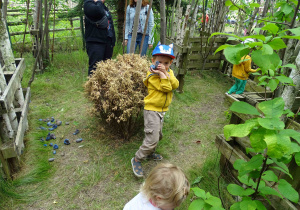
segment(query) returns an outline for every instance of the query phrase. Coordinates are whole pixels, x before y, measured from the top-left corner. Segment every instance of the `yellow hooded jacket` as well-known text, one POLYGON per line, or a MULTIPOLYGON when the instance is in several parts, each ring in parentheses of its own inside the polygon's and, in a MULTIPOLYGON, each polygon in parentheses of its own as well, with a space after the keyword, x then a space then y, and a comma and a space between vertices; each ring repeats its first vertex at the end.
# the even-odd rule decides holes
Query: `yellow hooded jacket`
POLYGON ((148 94, 144 99, 145 106, 144 107, 145 110, 163 112, 167 111, 170 104, 172 100, 173 92, 171 91, 179 87, 179 82, 174 75, 173 71, 170 68, 168 71, 170 78, 165 79, 161 79, 158 74, 154 74, 149 71, 147 72, 147 76, 143 81, 148 90, 148 94))
POLYGON ((248 54, 246 57, 242 57, 242 60, 246 60, 246 61, 243 62, 237 65, 233 65, 232 76, 242 80, 247 80, 249 76, 248 72, 249 73, 252 72, 256 72, 256 70, 252 69, 251 68, 251 58, 248 54), (245 59, 249 59, 247 60, 245 59))

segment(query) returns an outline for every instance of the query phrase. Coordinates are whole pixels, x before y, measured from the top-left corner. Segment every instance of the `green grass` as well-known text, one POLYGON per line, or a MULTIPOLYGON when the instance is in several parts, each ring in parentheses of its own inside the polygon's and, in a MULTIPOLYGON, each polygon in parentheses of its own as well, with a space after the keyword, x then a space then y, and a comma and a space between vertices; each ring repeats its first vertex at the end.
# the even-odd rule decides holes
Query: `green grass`
MULTIPOLYGON (((83 51, 76 51, 68 53, 55 53, 54 61, 43 74, 37 74, 31 88, 31 99, 29 117, 29 129, 25 137, 25 152, 22 156, 22 169, 15 177, 14 181, 8 182, 0 181, 0 209, 36 209, 40 208, 51 209, 122 209, 126 202, 135 196, 143 179, 136 179, 132 172, 130 161, 142 142, 143 134, 142 130, 128 141, 124 141, 111 133, 100 119, 90 114, 89 110, 92 106, 91 102, 85 97, 83 85, 87 79, 87 54, 83 51), (47 131, 38 130, 39 126, 48 127, 37 119, 53 117, 64 122, 55 132, 57 139, 50 141, 59 145, 56 155, 53 155, 50 147, 44 147, 39 138, 47 136, 47 131), (65 138, 70 138, 71 145, 67 146, 62 143, 65 138), (75 139, 81 137, 85 139, 82 143, 76 144, 75 139), (77 137, 72 134, 76 129, 80 129, 80 133, 77 137), (49 157, 56 157, 55 162, 47 162, 49 157), (64 125, 68 121, 71 125, 64 125)), ((199 186, 217 196, 218 192, 215 181, 219 177, 217 150, 214 145, 214 141, 216 134, 222 133, 223 126, 228 123, 225 112, 228 108, 224 103, 224 90, 230 86, 219 72, 208 72, 196 73, 187 73, 183 95, 175 92, 173 101, 165 117, 164 130, 164 138, 159 144, 157 151, 164 156, 164 161, 171 162, 183 168, 191 182, 198 176, 204 176, 199 186)), ((26 87, 30 77, 34 60, 30 54, 26 54, 26 62, 27 66, 21 87, 26 87)), ((142 164, 146 175, 158 163, 147 161, 142 164)), ((187 199, 179 209, 187 209, 191 199, 187 199)), ((117 47, 116 52, 122 51, 122 47, 117 47)))

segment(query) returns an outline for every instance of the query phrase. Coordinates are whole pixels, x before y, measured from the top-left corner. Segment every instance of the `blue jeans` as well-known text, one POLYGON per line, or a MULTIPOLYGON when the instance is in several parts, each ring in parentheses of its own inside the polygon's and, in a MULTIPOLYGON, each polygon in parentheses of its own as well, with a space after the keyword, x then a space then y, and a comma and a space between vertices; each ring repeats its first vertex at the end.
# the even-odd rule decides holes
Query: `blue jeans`
MULTIPOLYGON (((142 56, 146 55, 148 47, 148 45, 149 35, 145 35, 145 37, 142 50, 141 56, 142 56)), ((139 46, 139 50, 140 50, 143 34, 139 33, 137 35, 135 47, 135 52, 137 47, 138 46, 139 46)), ((127 55, 130 51, 130 47, 132 36, 132 34, 129 34, 128 36, 127 51, 127 55)))
POLYGON ((236 93, 237 94, 242 94, 244 92, 247 81, 248 80, 242 80, 234 77, 235 79, 235 84, 230 88, 229 93, 230 94, 234 93, 235 91, 236 93))

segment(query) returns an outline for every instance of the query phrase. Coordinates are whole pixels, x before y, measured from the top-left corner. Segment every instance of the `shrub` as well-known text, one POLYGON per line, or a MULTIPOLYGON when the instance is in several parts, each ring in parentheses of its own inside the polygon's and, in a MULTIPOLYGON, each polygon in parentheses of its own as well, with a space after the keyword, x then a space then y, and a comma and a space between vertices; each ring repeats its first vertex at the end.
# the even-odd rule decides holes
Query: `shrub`
POLYGON ((118 55, 116 59, 97 63, 96 69, 84 86, 89 98, 94 102, 93 114, 100 114, 101 118, 106 120, 112 129, 118 132, 127 141, 132 135, 134 131, 138 131, 144 104, 143 100, 147 93, 147 89, 143 83, 143 79, 146 75, 147 70, 151 64, 146 58, 142 58, 138 55, 128 54, 123 55, 118 55))

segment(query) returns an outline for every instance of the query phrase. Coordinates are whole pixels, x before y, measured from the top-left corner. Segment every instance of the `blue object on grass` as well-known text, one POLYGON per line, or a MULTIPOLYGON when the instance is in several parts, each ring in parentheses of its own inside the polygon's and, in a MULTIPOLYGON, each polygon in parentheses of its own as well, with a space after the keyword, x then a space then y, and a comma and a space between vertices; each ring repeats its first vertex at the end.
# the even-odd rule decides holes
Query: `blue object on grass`
POLYGON ((51 134, 49 132, 46 138, 46 141, 49 141, 51 138, 51 134))
POLYGON ((54 144, 53 148, 54 150, 58 149, 58 145, 56 144, 54 144))
POLYGON ((39 121, 43 121, 43 119, 39 119, 39 121))
POLYGON ((56 124, 53 124, 52 128, 55 129, 58 127, 56 124))
POLYGON ((43 145, 46 147, 49 145, 45 144, 43 145))
POLYGON ((50 143, 49 146, 53 146, 53 143, 50 143))
POLYGON ((54 149, 53 154, 56 154, 56 151, 54 149))
POLYGON ((77 143, 83 142, 81 141, 84 139, 80 138, 76 140, 76 144, 77 143))
POLYGON ((42 137, 41 139, 40 137, 40 141, 42 141, 42 142, 46 140, 42 137))
POLYGON ((77 128, 76 131, 72 134, 75 135, 76 135, 80 132, 77 128))
POLYGON ((42 130, 46 130, 48 129, 42 126, 38 127, 42 130))
POLYGON ((51 122, 54 122, 55 118, 54 120, 54 117, 51 117, 51 122))
POLYGON ((48 128, 49 131, 53 131, 55 129, 53 128, 48 128))
POLYGON ((50 139, 56 139, 56 138, 55 134, 50 134, 50 139))
POLYGON ((65 139, 64 142, 65 145, 69 145, 70 143, 69 139, 65 139))
POLYGON ((49 158, 48 161, 50 162, 52 162, 56 159, 54 158, 49 158))
POLYGON ((47 122, 47 126, 52 126, 54 125, 50 122, 47 122))

